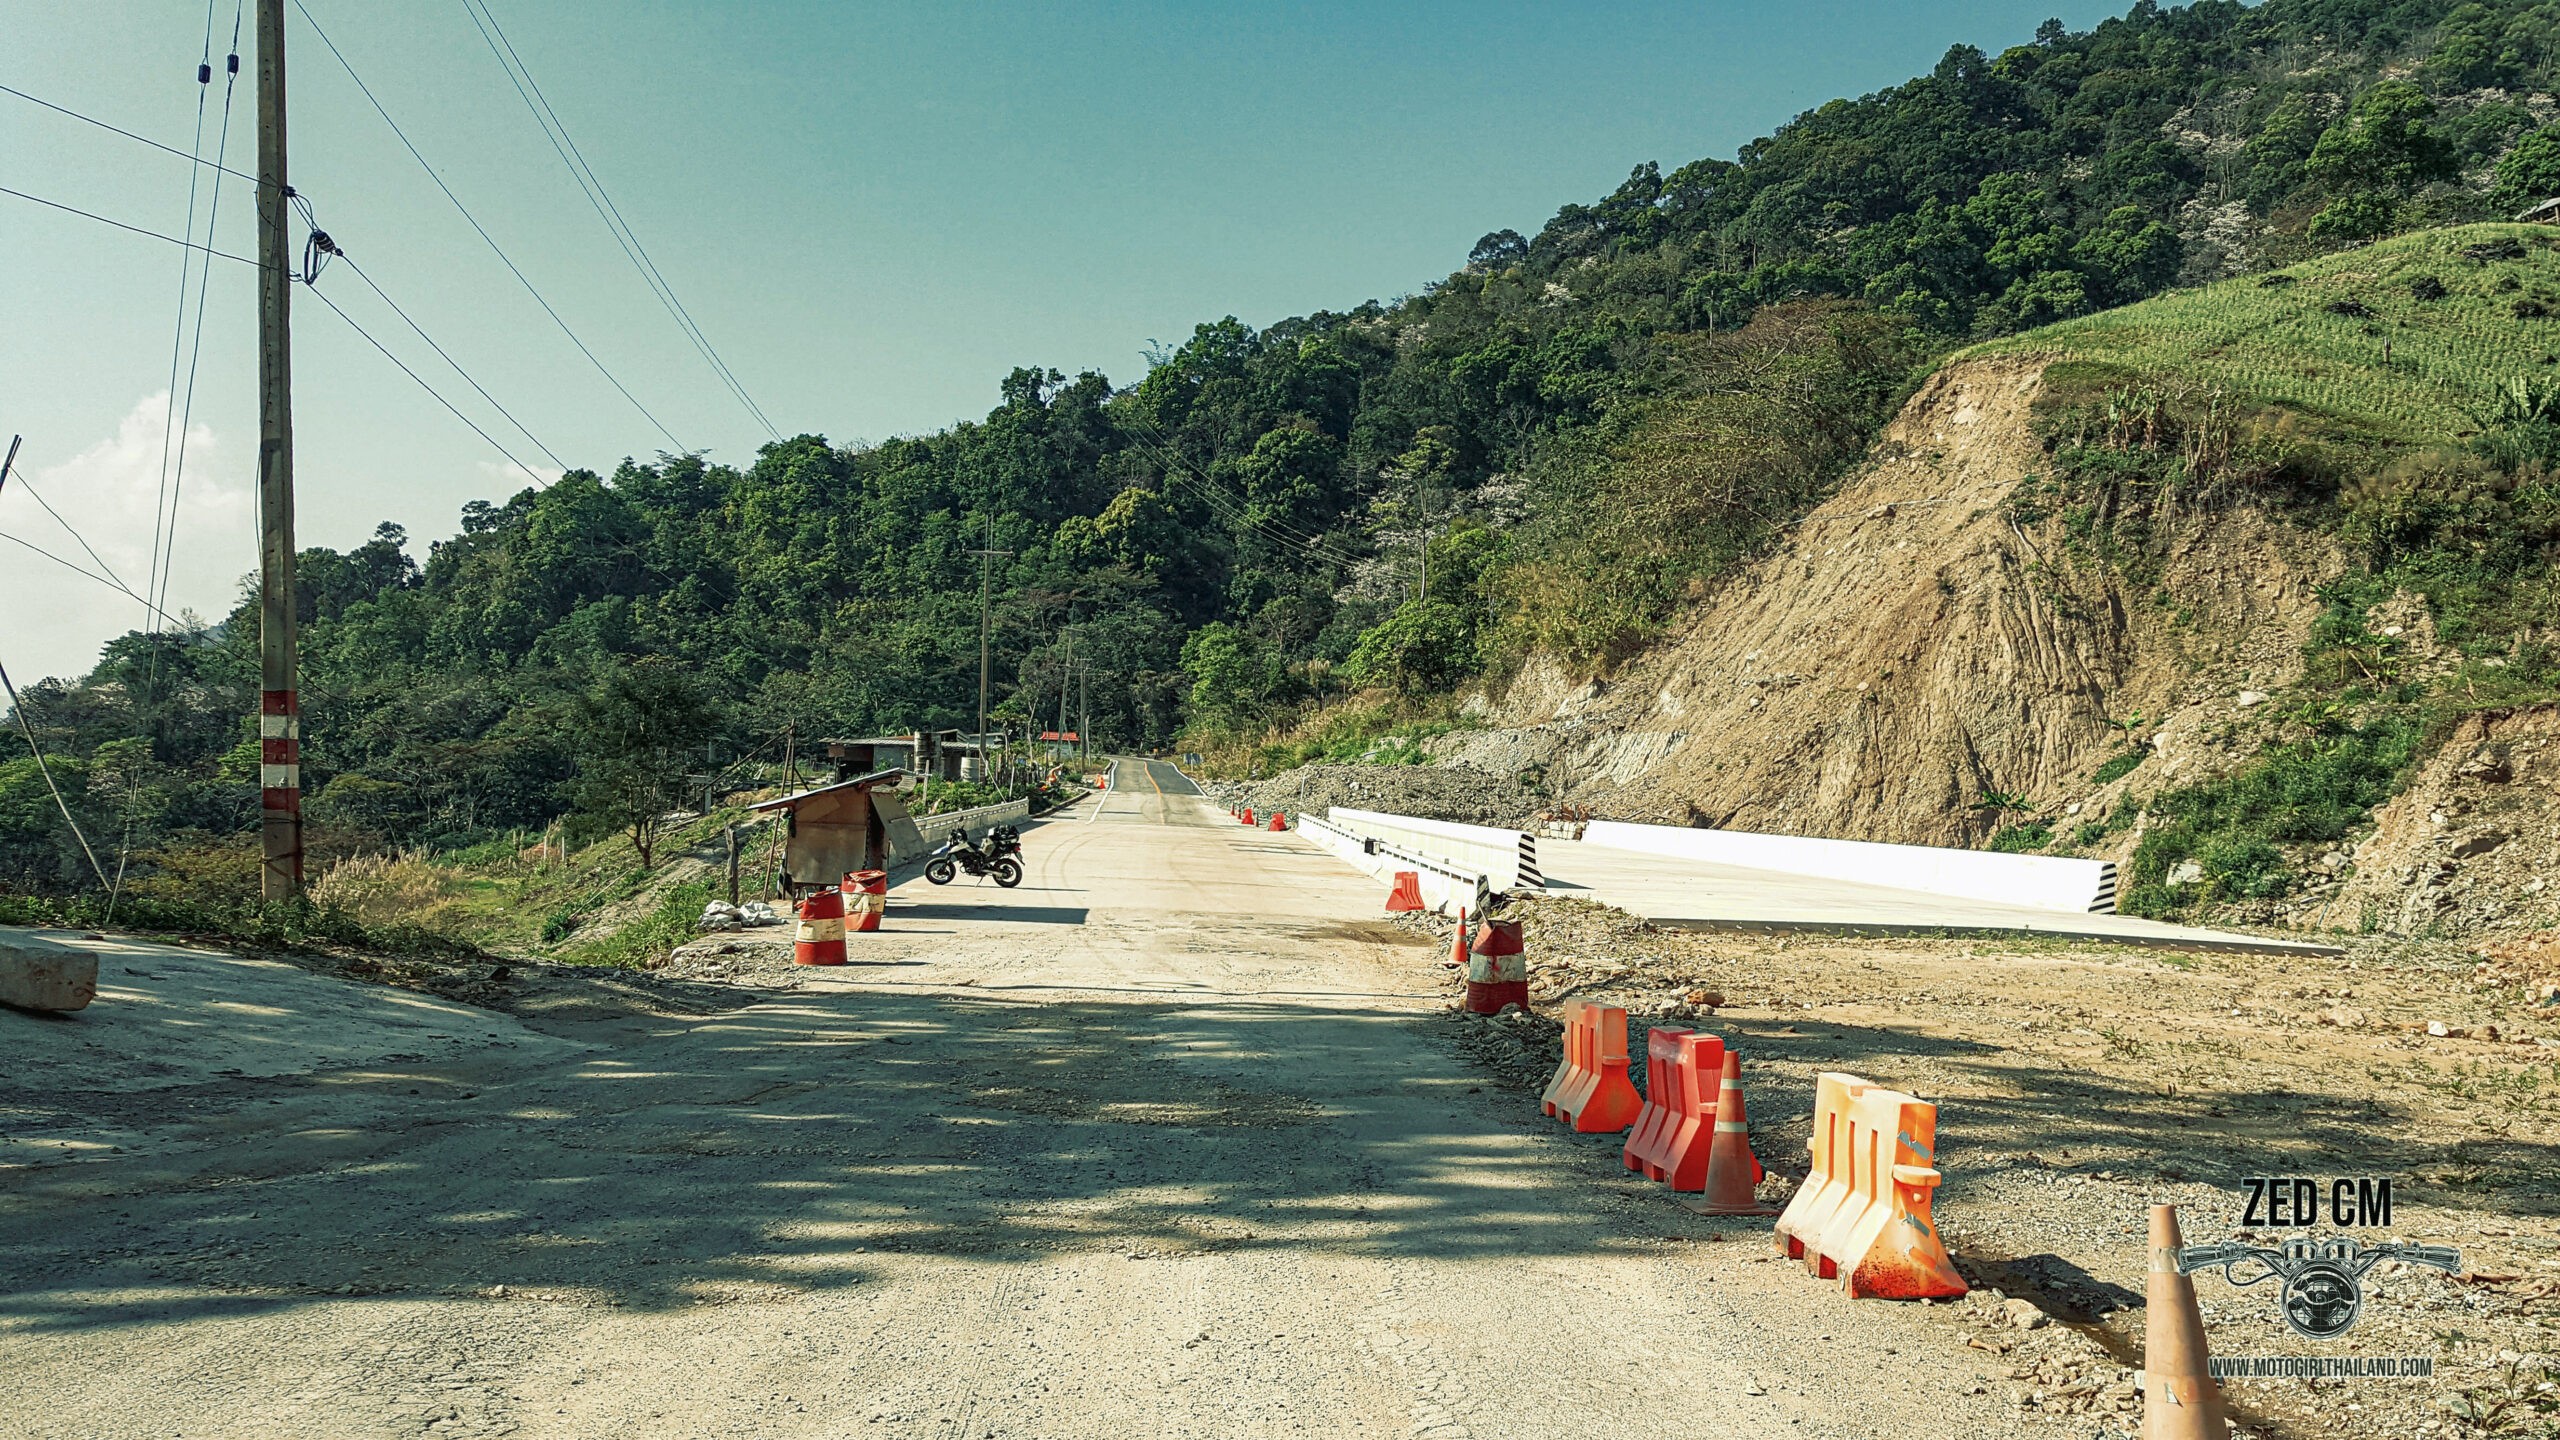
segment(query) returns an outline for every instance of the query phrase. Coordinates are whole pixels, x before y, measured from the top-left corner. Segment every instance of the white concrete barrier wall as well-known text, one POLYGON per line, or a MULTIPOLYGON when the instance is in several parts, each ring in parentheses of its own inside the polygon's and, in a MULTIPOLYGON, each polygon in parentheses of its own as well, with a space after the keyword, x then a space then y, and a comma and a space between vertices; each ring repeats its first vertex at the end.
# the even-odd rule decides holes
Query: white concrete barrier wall
POLYGON ((1480 875, 1427 858, 1424 851, 1399 856, 1391 851, 1407 848, 1383 837, 1366 837, 1313 816, 1302 816, 1293 833, 1321 847, 1382 885, 1392 885, 1396 872, 1413 871, 1417 877, 1424 908, 1450 917, 1475 906, 1480 875), (1382 848, 1373 851, 1369 843, 1374 838, 1382 848))
POLYGON ((1327 811, 1332 824, 1356 834, 1388 840, 1421 853, 1444 858, 1456 869, 1483 873, 1492 889, 1508 891, 1525 883, 1532 889, 1544 887, 1534 865, 1534 839, 1521 831, 1424 819, 1336 806, 1327 811))
POLYGON ((1584 842, 1629 851, 2075 913, 2113 913, 2116 907, 2116 865, 2104 861, 1594 820, 1585 828, 1584 842))

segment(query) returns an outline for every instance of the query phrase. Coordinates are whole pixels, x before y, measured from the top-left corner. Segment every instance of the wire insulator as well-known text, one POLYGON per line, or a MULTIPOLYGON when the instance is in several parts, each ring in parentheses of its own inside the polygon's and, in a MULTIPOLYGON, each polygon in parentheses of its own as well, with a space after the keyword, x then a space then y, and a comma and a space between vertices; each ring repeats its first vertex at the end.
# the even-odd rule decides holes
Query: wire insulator
POLYGON ((240 72, 240 57, 236 52, 227 56, 226 73, 235 76, 240 72))
POLYGON ((200 85, 209 85, 212 73, 210 63, 200 63, 198 70, 198 80, 200 85))

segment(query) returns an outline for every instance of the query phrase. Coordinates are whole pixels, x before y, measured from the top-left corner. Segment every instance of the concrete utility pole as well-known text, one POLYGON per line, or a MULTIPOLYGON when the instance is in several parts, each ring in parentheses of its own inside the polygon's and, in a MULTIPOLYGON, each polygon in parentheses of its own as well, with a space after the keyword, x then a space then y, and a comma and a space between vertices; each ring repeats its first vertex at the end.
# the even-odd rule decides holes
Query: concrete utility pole
POLYGON ((260 278, 261 715, 262 898, 274 900, 298 896, 304 879, 299 759, 298 668, 289 334, 291 267, 287 171, 284 0, 257 0, 259 139, 258 213, 260 278))

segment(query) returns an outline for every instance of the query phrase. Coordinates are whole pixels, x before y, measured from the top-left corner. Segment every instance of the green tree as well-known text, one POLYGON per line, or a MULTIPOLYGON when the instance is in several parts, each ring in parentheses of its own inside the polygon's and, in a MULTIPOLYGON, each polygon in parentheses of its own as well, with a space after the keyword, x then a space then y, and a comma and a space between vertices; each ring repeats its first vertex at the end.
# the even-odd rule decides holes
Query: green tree
POLYGON ((1474 668, 1471 629, 1461 611, 1444 601, 1408 601, 1383 622, 1360 634, 1345 668, 1354 684, 1384 686, 1406 695, 1420 695, 1447 689, 1474 668))
POLYGON ((2514 215, 2560 194, 2560 125, 2539 129, 2523 138, 2497 162, 2491 202, 2505 215, 2514 215))
POLYGON ((719 729, 719 718, 686 668, 664 657, 646 657, 613 669, 578 701, 573 719, 580 752, 578 774, 571 787, 571 798, 581 811, 630 836, 643 869, 653 867, 655 846, 665 816, 685 803, 694 791, 687 777, 702 747, 719 729))

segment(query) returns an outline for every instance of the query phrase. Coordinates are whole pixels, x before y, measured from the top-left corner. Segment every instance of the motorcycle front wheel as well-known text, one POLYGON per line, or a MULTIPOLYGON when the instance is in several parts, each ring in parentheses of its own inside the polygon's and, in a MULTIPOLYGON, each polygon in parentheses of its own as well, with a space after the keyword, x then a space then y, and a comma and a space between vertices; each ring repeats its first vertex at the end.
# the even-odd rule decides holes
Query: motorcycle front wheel
POLYGON ((1019 862, 1010 856, 999 858, 990 868, 990 874, 1000 887, 1011 888, 1018 886, 1023 878, 1023 869, 1019 862))
POLYGON ((955 875, 955 868, 953 862, 946 858, 931 860, 925 869, 925 876, 933 885, 945 885, 951 883, 955 875))

